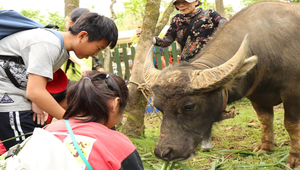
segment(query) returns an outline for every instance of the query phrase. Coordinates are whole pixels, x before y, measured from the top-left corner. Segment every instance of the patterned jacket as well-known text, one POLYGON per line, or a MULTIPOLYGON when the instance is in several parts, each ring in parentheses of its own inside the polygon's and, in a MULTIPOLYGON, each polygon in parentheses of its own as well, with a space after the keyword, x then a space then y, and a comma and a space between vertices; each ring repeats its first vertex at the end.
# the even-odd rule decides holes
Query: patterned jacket
POLYGON ((212 9, 208 9, 204 10, 200 7, 197 12, 185 15, 181 14, 178 14, 173 17, 171 21, 170 27, 167 32, 163 38, 155 37, 157 46, 166 47, 176 40, 180 44, 181 44, 183 37, 190 22, 193 17, 200 13, 197 17, 199 17, 195 21, 189 35, 188 36, 185 44, 186 44, 181 53, 181 61, 188 61, 192 58, 198 53, 199 53, 215 30, 216 30, 219 25, 227 21, 224 17, 223 17, 217 12, 212 9))

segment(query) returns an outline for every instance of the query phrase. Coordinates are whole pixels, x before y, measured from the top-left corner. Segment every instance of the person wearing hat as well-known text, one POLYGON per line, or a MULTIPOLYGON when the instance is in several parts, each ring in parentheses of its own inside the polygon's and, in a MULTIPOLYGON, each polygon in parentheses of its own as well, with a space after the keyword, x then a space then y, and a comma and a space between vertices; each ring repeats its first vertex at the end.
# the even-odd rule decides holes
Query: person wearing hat
MULTIPOLYGON (((65 109, 59 105, 51 95, 46 87, 48 82, 55 79, 53 75, 63 64, 69 57, 69 52, 73 51, 79 59, 86 58, 97 54, 108 46, 111 48, 115 48, 118 38, 118 30, 114 22, 109 18, 94 12, 90 12, 82 14, 73 25, 69 27, 67 32, 58 32, 58 36, 46 29, 31 29, 15 33, 5 37, 0 40, 0 55, 12 58, 16 58, 23 61, 22 63, 4 59, 0 59, 0 140, 3 141, 10 138, 14 138, 7 142, 3 143, 6 149, 8 149, 15 144, 20 143, 33 131, 35 127, 41 127, 44 125, 38 125, 36 121, 33 121, 33 114, 36 113, 31 103, 35 103, 39 108, 57 119, 61 119, 65 113, 65 109), (7 71, 3 69, 4 65, 9 67, 10 74, 16 79, 17 83, 13 83, 12 79, 8 78, 7 71), (60 40, 59 34, 63 42, 60 40)), ((60 86, 55 85, 55 89, 60 86)))
MULTIPOLYGON (((74 81, 79 81, 81 77, 91 71, 95 62, 94 61, 95 59, 91 57, 87 58, 79 59, 72 50, 71 52, 70 50, 70 58, 65 62, 61 68, 63 69, 67 76, 69 80, 74 81)), ((69 26, 73 25, 80 16, 85 13, 90 12, 87 8, 77 8, 73 10, 70 15, 70 19, 69 26)), ((99 67, 100 71, 104 71, 104 69, 99 67)))
MULTIPOLYGON (((163 38, 153 37, 153 44, 159 46, 163 47, 167 47, 176 40, 181 46, 182 52, 181 50, 180 59, 181 61, 185 61, 187 62, 200 52, 203 47, 204 47, 211 36, 216 29, 227 20, 219 14, 219 13, 212 9, 208 9, 196 8, 203 3, 198 0, 175 0, 173 3, 176 9, 180 11, 180 14, 176 14, 171 20, 170 27, 163 38), (185 42, 183 42, 183 38, 191 21, 195 17, 196 17, 192 27, 188 34, 185 42)), ((139 38, 139 36, 142 31, 141 26, 136 30, 136 34, 139 38)))
MULTIPOLYGON (((64 99, 65 98, 67 87, 74 81, 69 81, 66 75, 62 69, 60 68, 54 73, 53 74, 53 80, 48 82, 46 86, 46 89, 52 96, 56 101, 58 103, 66 110, 66 107, 64 99)), ((34 103, 32 103, 32 109, 34 112, 33 117, 33 121, 37 122, 37 124, 41 125, 48 124, 52 122, 53 116, 50 115, 41 109, 34 103)))

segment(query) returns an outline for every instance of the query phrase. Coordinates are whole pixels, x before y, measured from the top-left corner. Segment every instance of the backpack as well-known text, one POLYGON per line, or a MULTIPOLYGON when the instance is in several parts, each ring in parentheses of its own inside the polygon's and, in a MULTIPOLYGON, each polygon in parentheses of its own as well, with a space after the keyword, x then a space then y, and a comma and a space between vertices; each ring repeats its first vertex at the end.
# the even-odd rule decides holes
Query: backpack
MULTIPOLYGON (((5 37, 18 32, 37 28, 44 28, 48 29, 57 36, 60 39, 61 43, 61 51, 62 51, 64 44, 63 38, 61 34, 57 31, 53 29, 49 29, 50 28, 58 28, 56 25, 50 24, 46 26, 26 17, 15 11, 11 10, 0 10, 0 41, 5 37)), ((0 60, 2 60, 6 61, 4 65, 3 64, 3 68, 8 77, 15 86, 22 89, 26 88, 27 83, 26 82, 26 75, 21 76, 15 74, 19 74, 15 72, 13 74, 10 69, 11 65, 17 67, 20 71, 20 69, 25 70, 24 62, 22 58, 23 57, 7 56, 0 55, 0 60), (15 63, 11 63, 12 60, 15 63)))
POLYGON ((10 148, 9 151, 0 156, 0 169, 7 170, 48 170, 59 169, 76 170, 80 170, 84 169, 77 161, 72 154, 64 144, 55 136, 51 133, 41 128, 35 128, 32 135, 20 144, 18 144, 10 148))

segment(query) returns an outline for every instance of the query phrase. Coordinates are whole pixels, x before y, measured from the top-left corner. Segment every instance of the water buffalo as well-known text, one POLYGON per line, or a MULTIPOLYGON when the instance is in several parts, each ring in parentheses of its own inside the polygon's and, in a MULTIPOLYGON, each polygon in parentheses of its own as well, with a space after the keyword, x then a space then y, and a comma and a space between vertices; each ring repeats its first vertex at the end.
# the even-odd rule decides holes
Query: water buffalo
POLYGON ((155 70, 151 58, 152 52, 149 52, 144 65, 144 80, 151 88, 154 93, 154 104, 163 114, 163 118, 160 135, 154 151, 157 157, 167 161, 184 160, 192 156, 195 152, 199 143, 210 135, 213 123, 220 120, 221 114, 227 104, 245 97, 249 99, 256 112, 261 125, 262 134, 261 141, 255 151, 262 152, 273 152, 275 145, 273 123, 274 116, 273 107, 283 102, 285 115, 284 122, 285 127, 291 139, 291 147, 287 165, 293 168, 300 166, 300 65, 300 5, 295 3, 273 2, 260 2, 243 9, 214 34, 212 39, 196 57, 189 63, 174 64, 162 70, 155 70))

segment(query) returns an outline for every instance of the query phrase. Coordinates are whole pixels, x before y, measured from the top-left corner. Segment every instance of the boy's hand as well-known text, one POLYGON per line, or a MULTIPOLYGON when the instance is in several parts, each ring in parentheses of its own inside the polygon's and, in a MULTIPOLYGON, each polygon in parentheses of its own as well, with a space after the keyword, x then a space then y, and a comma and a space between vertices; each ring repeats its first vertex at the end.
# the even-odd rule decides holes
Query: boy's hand
POLYGON ((139 37, 142 31, 141 27, 139 25, 138 28, 136 31, 136 36, 139 37))
POLYGON ((80 64, 81 70, 81 76, 85 76, 86 74, 92 70, 88 65, 89 64, 86 64, 83 60, 80 64))
POLYGON ((78 58, 74 52, 72 51, 70 51, 70 57, 69 59, 73 62, 81 67, 81 76, 85 76, 86 74, 92 70, 92 68, 90 68, 86 62, 78 58))
POLYGON ((32 111, 34 112, 33 117, 33 121, 36 121, 37 119, 37 124, 42 125, 45 123, 45 120, 46 122, 48 118, 48 114, 41 109, 34 103, 32 101, 32 111))
MULTIPOLYGON (((29 99, 38 106, 44 111, 46 112, 57 119, 62 119, 63 116, 65 112, 64 108, 61 107, 46 89, 47 82, 48 82, 46 77, 44 77, 34 74, 29 73, 26 91, 26 95, 28 99, 29 99)), ((41 119, 41 120, 45 120, 47 118, 43 119, 45 118, 41 119)))
POLYGON ((104 72, 106 71, 102 68, 100 66, 97 70, 97 71, 104 72))

